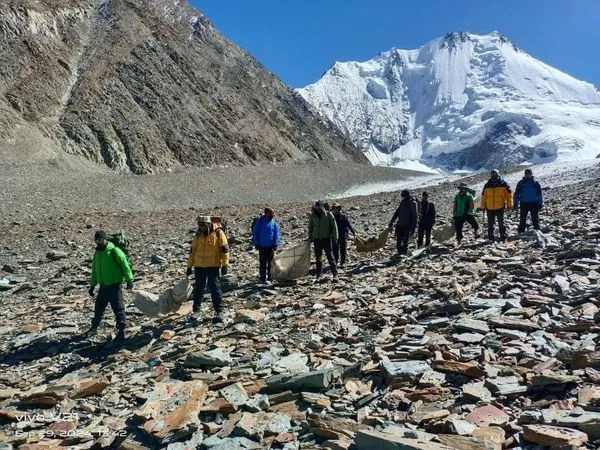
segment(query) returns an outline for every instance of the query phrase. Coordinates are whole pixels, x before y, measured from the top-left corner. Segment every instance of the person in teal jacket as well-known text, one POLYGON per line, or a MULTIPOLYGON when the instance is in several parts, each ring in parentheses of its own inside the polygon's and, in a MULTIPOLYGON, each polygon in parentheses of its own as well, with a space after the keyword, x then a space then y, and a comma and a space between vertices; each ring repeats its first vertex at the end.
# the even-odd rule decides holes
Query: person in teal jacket
POLYGON ((125 308, 122 289, 122 282, 126 281, 128 291, 133 289, 133 274, 127 258, 123 251, 108 240, 106 232, 99 229, 95 234, 96 250, 92 262, 92 272, 90 282, 89 294, 93 297, 96 285, 100 285, 97 298, 95 302, 94 315, 90 329, 85 334, 86 338, 94 335, 102 320, 106 307, 110 304, 116 319, 117 334, 114 340, 118 342, 125 340, 125 308))

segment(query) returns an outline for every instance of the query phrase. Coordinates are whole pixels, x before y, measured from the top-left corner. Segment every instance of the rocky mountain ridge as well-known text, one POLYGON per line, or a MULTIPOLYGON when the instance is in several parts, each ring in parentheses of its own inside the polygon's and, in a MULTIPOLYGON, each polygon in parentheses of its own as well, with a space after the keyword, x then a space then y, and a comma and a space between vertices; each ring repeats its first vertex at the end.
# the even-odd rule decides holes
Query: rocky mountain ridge
POLYGON ((531 57, 500 33, 477 35, 462 32, 449 34, 414 50, 391 49, 366 62, 336 62, 316 83, 298 90, 317 111, 340 127, 351 140, 375 163, 410 168, 478 169, 484 167, 503 167, 522 162, 541 162, 595 158, 600 152, 600 123, 597 118, 600 111, 600 92, 591 84, 578 80, 531 57))
POLYGON ((366 162, 364 156, 328 121, 316 117, 302 98, 259 64, 255 59, 220 35, 207 18, 183 1, 149 0, 67 0, 51 1, 9 0, 0 4, 0 53, 3 63, 0 73, 0 153, 9 164, 26 164, 37 161, 88 160, 121 172, 150 173, 182 165, 197 166, 218 166, 318 160, 346 160, 366 162))

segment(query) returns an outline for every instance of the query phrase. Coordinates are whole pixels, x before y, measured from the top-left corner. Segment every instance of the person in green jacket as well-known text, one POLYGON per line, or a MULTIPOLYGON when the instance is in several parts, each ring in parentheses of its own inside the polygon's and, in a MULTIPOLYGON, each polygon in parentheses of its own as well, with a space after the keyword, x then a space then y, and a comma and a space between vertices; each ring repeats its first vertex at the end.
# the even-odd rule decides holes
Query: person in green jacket
POLYGON ((328 205, 318 200, 312 210, 309 221, 309 241, 313 242, 316 262, 316 277, 319 278, 323 272, 322 256, 324 251, 329 263, 334 281, 337 277, 337 268, 333 253, 333 245, 337 244, 338 238, 338 230, 334 215, 329 210, 328 205))
POLYGON ((476 240, 479 236, 479 226, 474 216, 474 198, 472 193, 468 191, 468 186, 464 183, 460 183, 458 187, 459 191, 454 200, 453 215, 456 232, 457 243, 460 244, 463 237, 463 226, 465 222, 469 223, 474 230, 476 240))
POLYGON ((133 274, 129 263, 123 251, 108 240, 106 232, 99 229, 95 234, 96 250, 92 262, 92 272, 90 282, 89 295, 93 297, 96 285, 101 285, 95 302, 94 315, 90 329, 85 333, 85 337, 89 337, 95 334, 101 322, 106 307, 110 304, 116 319, 117 334, 115 338, 116 343, 125 340, 125 308, 122 289, 122 282, 126 280, 127 288, 130 292, 133 288, 133 274))

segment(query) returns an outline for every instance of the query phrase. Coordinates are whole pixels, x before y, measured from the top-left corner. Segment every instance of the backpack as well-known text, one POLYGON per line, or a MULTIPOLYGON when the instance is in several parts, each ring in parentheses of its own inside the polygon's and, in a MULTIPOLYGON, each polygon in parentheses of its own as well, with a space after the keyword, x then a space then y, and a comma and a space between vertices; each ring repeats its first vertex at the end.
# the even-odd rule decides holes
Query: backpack
POLYGON ((258 221, 264 214, 265 213, 260 213, 260 214, 254 217, 252 221, 250 229, 251 231, 251 235, 253 235, 254 229, 255 226, 258 221))
MULTIPOLYGON (((133 273, 133 267, 130 256, 129 251, 130 244, 130 240, 121 230, 120 232, 112 235, 107 240, 112 243, 123 252, 130 267, 133 273)), ((112 254, 116 264, 120 267, 117 259, 115 253, 110 253, 112 254)))
POLYGON ((222 217, 213 216, 212 215, 211 220, 213 227, 213 229, 221 229, 225 235, 227 237, 228 237, 227 232, 227 221, 221 218, 222 217))

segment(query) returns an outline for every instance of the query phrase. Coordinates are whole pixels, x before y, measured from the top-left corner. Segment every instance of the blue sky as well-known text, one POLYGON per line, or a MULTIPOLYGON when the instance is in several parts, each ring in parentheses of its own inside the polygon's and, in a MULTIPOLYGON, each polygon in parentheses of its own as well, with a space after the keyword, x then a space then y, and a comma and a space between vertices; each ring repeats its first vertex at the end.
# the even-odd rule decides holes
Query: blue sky
POLYGON ((509 37, 515 44, 537 58, 575 77, 600 86, 600 0, 375 0, 191 0, 192 4, 205 14, 224 35, 256 57, 263 65, 293 87, 301 87, 317 80, 335 61, 366 60, 393 47, 408 49, 416 48, 451 31, 466 31, 478 34, 485 34, 497 30, 509 37))

